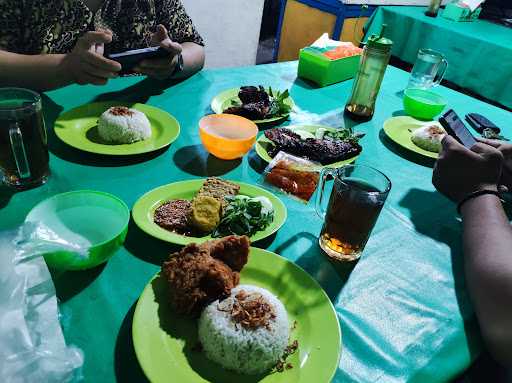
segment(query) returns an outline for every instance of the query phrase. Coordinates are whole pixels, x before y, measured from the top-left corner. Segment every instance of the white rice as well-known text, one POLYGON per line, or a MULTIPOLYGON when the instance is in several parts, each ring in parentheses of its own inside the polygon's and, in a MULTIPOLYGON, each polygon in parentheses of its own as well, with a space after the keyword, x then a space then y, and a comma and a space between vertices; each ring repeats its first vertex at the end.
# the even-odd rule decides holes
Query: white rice
POLYGON ((135 109, 128 109, 131 115, 115 115, 111 110, 117 107, 112 107, 103 113, 100 117, 98 123, 98 135, 104 140, 111 143, 120 144, 129 144, 138 141, 145 140, 151 136, 151 125, 145 114, 135 109))
POLYGON ((246 329, 232 319, 230 312, 219 310, 219 300, 215 301, 205 308, 201 315, 199 322, 199 338, 206 356, 211 360, 230 370, 245 374, 256 374, 266 372, 275 366, 288 344, 290 330, 287 313, 283 305, 278 298, 265 289, 250 285, 240 285, 232 290, 231 296, 221 302, 222 308, 232 303, 237 293, 243 290, 249 293, 255 292, 260 293, 267 302, 274 308, 275 318, 270 321, 268 328, 263 326, 255 329, 246 329))
POLYGON ((429 124, 429 125, 418 128, 413 131, 411 138, 412 142, 419 147, 425 150, 438 153, 442 150, 441 140, 446 136, 446 131, 440 126, 436 124, 429 124))

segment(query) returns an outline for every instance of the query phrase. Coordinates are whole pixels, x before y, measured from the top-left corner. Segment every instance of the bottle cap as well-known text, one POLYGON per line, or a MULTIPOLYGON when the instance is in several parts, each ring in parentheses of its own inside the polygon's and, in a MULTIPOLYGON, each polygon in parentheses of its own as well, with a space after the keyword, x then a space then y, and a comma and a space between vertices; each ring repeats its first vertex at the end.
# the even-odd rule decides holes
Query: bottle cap
POLYGON ((370 48, 377 49, 385 52, 390 51, 392 47, 393 41, 383 36, 385 30, 387 26, 386 24, 383 24, 380 32, 379 35, 373 34, 369 37, 366 43, 366 45, 370 48))

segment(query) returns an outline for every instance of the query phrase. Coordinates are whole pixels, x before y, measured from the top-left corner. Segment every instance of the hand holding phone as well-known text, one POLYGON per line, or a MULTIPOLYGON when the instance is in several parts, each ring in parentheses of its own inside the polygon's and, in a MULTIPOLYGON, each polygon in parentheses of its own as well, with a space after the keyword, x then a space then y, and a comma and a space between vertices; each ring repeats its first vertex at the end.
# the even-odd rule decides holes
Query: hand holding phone
POLYGON ((448 134, 456 139, 460 143, 469 149, 474 146, 477 142, 476 140, 459 117, 458 116, 453 109, 451 109, 443 115, 439 120, 439 121, 448 134))

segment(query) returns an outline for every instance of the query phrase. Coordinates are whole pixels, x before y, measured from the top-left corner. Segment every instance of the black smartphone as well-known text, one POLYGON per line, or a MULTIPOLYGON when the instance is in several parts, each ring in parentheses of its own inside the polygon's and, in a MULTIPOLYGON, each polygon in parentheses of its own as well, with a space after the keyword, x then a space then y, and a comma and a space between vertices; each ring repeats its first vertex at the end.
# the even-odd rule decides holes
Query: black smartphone
POLYGON ((477 142, 471 133, 459 117, 451 108, 450 110, 443 115, 439 120, 440 123, 449 135, 453 136, 456 140, 467 148, 471 148, 477 142))
POLYGON ((106 57, 121 64, 122 67, 121 74, 125 74, 133 72, 133 68, 142 61, 146 59, 159 58, 164 58, 170 56, 169 52, 164 49, 160 47, 151 47, 147 48, 125 51, 120 53, 108 54, 106 57))

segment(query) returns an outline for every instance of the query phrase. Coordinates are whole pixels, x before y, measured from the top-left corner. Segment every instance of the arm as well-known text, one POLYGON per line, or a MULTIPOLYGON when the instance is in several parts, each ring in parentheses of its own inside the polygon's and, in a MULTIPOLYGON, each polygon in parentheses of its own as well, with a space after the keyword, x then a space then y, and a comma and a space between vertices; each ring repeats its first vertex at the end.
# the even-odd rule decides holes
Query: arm
POLYGON ((469 291, 472 298, 483 336, 490 351, 499 362, 506 367, 512 368, 512 228, 503 210, 501 203, 497 197, 492 195, 484 195, 467 202, 462 206, 464 255, 465 270, 469 291))
POLYGON ((64 54, 23 55, 0 50, 0 85, 5 86, 12 86, 23 87, 41 91, 50 90, 73 83, 103 85, 111 78, 115 78, 121 67, 118 63, 107 59, 103 56, 103 48, 105 43, 109 43, 112 37, 109 32, 88 32, 78 40, 72 52, 64 54))
POLYGON ((29 88, 40 91, 44 91, 53 89, 67 85, 73 82, 70 76, 63 72, 62 65, 65 55, 64 54, 32 55, 23 55, 0 50, 0 83, 4 86, 8 86, 29 88))
MULTIPOLYGON (((466 201, 461 208, 463 223, 463 241, 465 272, 469 291, 481 329, 482 335, 487 346, 492 355, 507 368, 512 367, 512 229, 498 197, 490 194, 485 194, 466 201)), ((502 182, 502 170, 504 163, 504 154, 493 146, 483 143, 478 143, 469 150, 462 146, 451 137, 447 136, 443 141, 443 149, 435 166, 433 176, 433 183, 439 191, 455 202, 460 202, 470 193, 480 190, 498 190, 498 184, 502 182)))
POLYGON ((194 74, 202 69, 204 65, 205 59, 204 47, 195 43, 191 42, 186 42, 181 44, 183 48, 182 52, 184 67, 183 71, 177 74, 174 78, 179 79, 187 78, 194 74))

